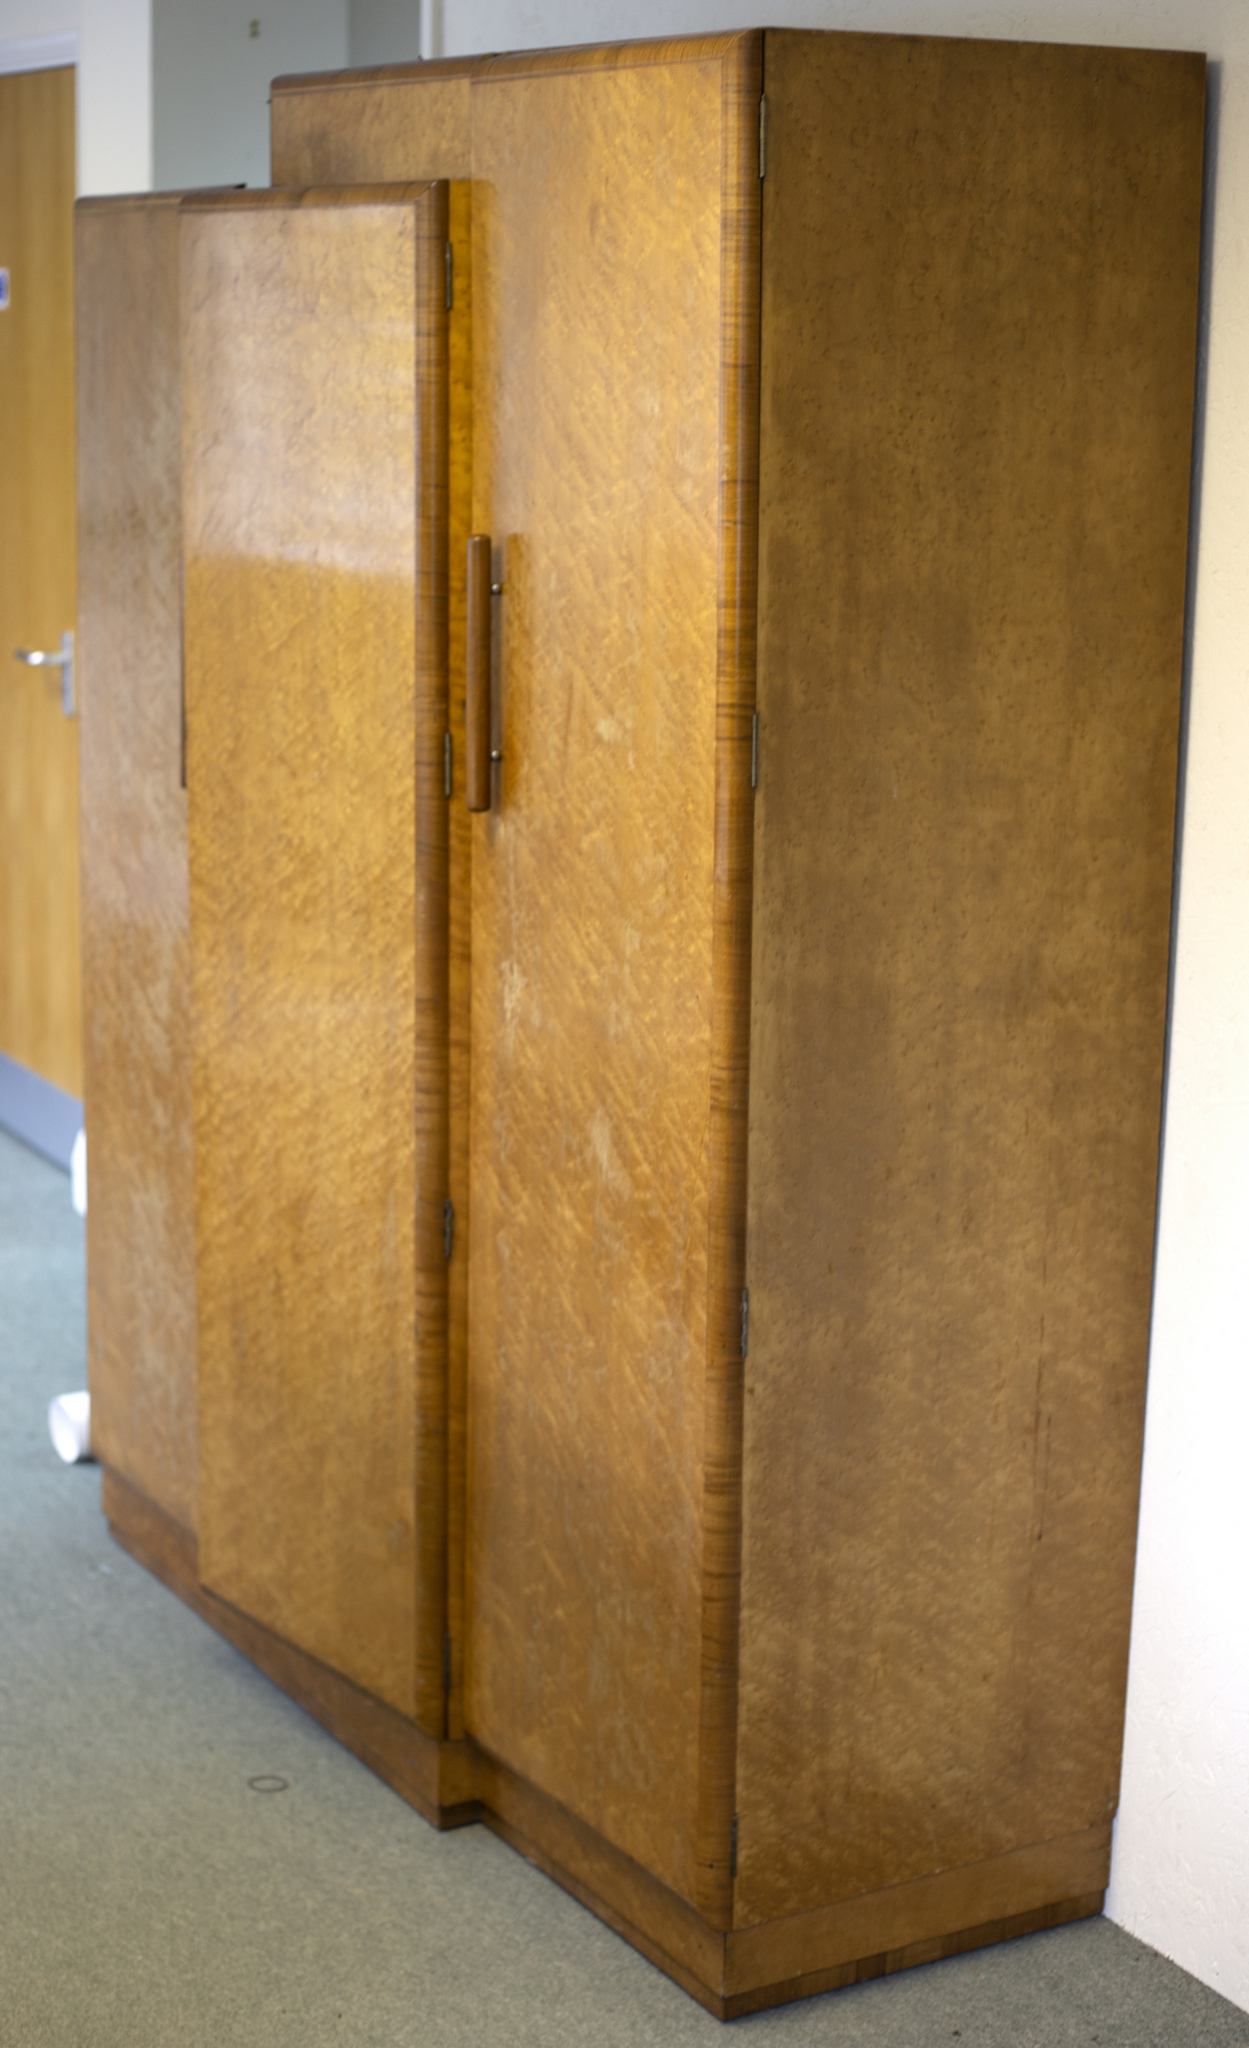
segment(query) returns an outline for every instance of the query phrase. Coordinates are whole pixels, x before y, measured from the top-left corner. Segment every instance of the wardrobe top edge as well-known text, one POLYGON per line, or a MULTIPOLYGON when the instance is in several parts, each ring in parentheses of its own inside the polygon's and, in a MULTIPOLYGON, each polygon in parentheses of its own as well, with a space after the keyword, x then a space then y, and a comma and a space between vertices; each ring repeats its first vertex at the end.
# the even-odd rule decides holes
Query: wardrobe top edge
POLYGON ((421 180, 345 185, 340 183, 298 186, 249 187, 238 185, 85 196, 75 202, 75 216, 115 215, 119 213, 169 210, 189 213, 221 211, 237 212, 377 204, 400 205, 413 203, 447 180, 421 180))
POLYGON ((236 199, 245 188, 240 184, 219 186, 140 191, 128 193, 84 195, 75 200, 75 215, 105 214, 126 211, 177 209, 189 198, 210 198, 221 204, 232 198, 236 199))
POLYGON ((640 65, 712 60, 765 33, 757 28, 697 35, 556 46, 506 52, 489 52, 460 58, 419 61, 386 66, 284 75, 272 80, 271 97, 366 87, 456 80, 462 78, 478 84, 492 77, 510 77, 548 71, 622 69, 640 65))
POLYGON ((271 81, 271 97, 462 80, 472 84, 552 71, 630 68, 637 65, 710 60, 724 55, 752 38, 776 35, 816 37, 850 43, 875 42, 1012 46, 1021 50, 1085 50, 1111 56, 1190 62, 1204 69, 1209 59, 1203 50, 1084 42, 828 29, 793 29, 776 26, 687 36, 559 46, 385 65, 280 75, 271 81))
POLYGON ((220 188, 191 192, 182 199, 181 210, 187 213, 299 210, 331 209, 338 206, 399 205, 413 204, 447 181, 426 179, 414 181, 382 181, 350 185, 337 183, 246 188, 220 188))

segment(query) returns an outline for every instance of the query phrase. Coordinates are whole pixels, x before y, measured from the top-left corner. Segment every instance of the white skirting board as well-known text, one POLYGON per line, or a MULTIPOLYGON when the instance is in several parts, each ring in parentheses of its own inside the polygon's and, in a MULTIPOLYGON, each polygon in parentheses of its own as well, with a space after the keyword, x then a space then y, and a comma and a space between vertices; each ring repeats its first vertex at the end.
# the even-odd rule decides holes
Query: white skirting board
POLYGON ((76 1141, 83 1127, 82 1102, 0 1051, 0 1126, 63 1169, 70 1171, 76 1141))

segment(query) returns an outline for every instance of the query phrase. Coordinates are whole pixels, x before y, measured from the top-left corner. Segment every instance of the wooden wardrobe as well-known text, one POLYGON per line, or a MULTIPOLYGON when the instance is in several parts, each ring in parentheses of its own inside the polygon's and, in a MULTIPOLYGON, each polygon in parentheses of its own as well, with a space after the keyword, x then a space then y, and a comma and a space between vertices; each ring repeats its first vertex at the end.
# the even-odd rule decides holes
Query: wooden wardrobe
POLYGON ((774 30, 276 81, 271 193, 200 196, 162 213, 180 239, 182 467, 197 1338, 166 1370, 199 1393, 198 1505, 182 1510, 126 1458, 121 1407, 106 1439, 106 1508, 116 1532, 437 1822, 484 1818, 723 2018, 1101 1909, 1118 1781, 1148 1329, 1168 959, 1201 191, 1204 60, 1186 55, 774 30), (486 785, 466 807, 467 701, 486 785))

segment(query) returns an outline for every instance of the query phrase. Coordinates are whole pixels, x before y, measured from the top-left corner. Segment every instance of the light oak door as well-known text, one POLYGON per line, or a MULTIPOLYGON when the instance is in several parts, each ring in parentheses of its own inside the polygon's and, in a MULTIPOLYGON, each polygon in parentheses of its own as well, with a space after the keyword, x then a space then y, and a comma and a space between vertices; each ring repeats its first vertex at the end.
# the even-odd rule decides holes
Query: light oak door
POLYGON ((347 192, 270 192, 188 202, 181 215, 186 689, 199 1372, 200 1574, 207 1588, 440 1737, 445 1733, 448 1083, 448 803, 445 792, 448 359, 446 185, 347 192))
POLYGON ((0 76, 0 266, 8 272, 7 305, 0 307, 0 1051, 76 1097, 81 1093, 77 727, 62 707, 61 673, 54 667, 29 667, 12 659, 15 649, 59 653, 75 622, 75 528, 73 327, 74 71, 69 68, 0 76))

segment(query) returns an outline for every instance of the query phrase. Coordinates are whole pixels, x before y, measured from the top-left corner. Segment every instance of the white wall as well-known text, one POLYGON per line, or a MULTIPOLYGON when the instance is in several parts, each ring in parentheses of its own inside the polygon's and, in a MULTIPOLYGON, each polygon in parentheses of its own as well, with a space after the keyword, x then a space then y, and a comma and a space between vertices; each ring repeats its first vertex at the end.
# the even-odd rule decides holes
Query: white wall
POLYGON ((786 0, 777 12, 748 0, 427 0, 444 54, 767 23, 1204 49, 1218 65, 1206 362, 1179 918, 1143 1494, 1124 1771, 1108 1907, 1111 1917, 1240 2005, 1249 2008, 1249 0, 786 0))
POLYGON ((154 185, 158 190, 235 183, 264 187, 269 179, 268 104, 270 79, 283 73, 340 68, 348 62, 348 0, 150 0, 152 23, 154 185))
POLYGON ((349 64, 354 67, 413 61, 432 55, 429 43, 429 0, 349 0, 348 32, 349 64))
MULTIPOLYGON (((129 193, 199 184, 268 184, 268 82, 283 72, 325 72, 348 62, 348 0, 0 0, 0 64, 7 44, 54 35, 78 36, 78 190, 82 193, 129 193)), ((355 0, 365 14, 378 9, 391 34, 401 26, 402 0, 355 0)))
POLYGON ((100 193, 148 189, 152 181, 151 0, 0 0, 0 58, 5 44, 21 39, 70 34, 77 36, 77 190, 100 193))
MULTIPOLYGON (((0 63, 7 43, 64 34, 77 37, 78 191, 96 193, 230 183, 268 184, 268 82, 280 73, 341 67, 348 62, 348 0, 0 0, 0 63)), ((401 0, 355 0, 364 10, 381 8, 392 33, 402 20, 401 0)))

